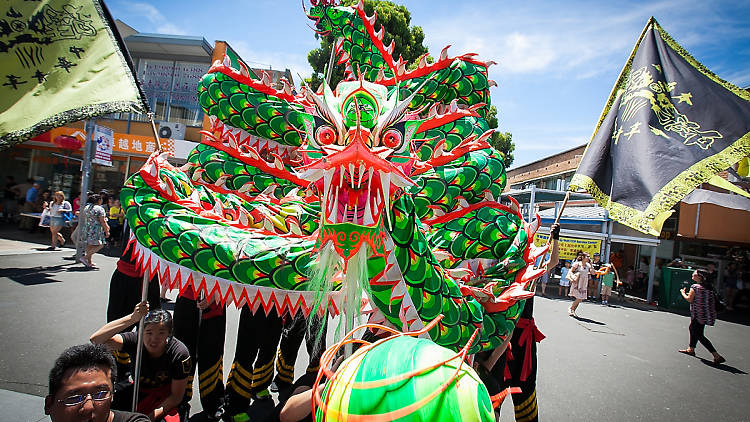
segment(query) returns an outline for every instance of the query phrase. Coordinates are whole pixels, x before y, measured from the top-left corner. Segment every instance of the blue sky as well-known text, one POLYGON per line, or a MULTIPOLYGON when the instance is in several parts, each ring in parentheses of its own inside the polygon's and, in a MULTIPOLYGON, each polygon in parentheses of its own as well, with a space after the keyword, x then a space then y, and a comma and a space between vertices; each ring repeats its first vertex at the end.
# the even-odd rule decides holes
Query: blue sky
MULTIPOLYGON (((490 68, 490 77, 500 85, 492 90, 492 103, 499 108, 500 130, 511 132, 516 145, 514 167, 586 143, 589 139, 612 87, 648 18, 653 15, 668 33, 697 59, 722 78, 742 87, 750 87, 750 0, 718 1, 519 1, 484 1, 402 0, 412 13, 412 24, 422 26, 426 35, 425 43, 435 57, 445 45, 452 45, 448 53, 453 56, 472 51, 499 64, 490 68)), ((306 60, 307 52, 318 45, 298 0, 190 1, 161 0, 157 2, 106 0, 113 15, 141 32, 204 36, 209 42, 226 40, 254 67, 289 68, 305 77, 312 71, 306 60)))

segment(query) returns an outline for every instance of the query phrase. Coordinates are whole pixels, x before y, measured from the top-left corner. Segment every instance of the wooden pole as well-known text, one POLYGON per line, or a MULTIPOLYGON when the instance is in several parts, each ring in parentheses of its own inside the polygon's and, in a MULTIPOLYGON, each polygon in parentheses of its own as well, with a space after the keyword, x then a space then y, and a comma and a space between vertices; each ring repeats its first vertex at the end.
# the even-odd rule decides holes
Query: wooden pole
POLYGON ((154 116, 154 112, 149 112, 148 115, 153 133, 154 138, 156 142, 158 152, 162 152, 161 144, 160 143, 160 139, 158 135, 158 132, 155 125, 154 116))
POLYGON ((332 73, 332 69, 334 65, 334 60, 335 50, 332 44, 331 49, 331 54, 329 59, 328 66, 326 70, 326 74, 325 79, 326 84, 330 86, 330 81, 332 73))
MULTIPOLYGON (((569 200, 571 192, 567 191, 563 202, 561 206, 554 222, 554 224, 559 224, 560 219, 567 204, 569 200)), ((548 240, 548 244, 550 239, 551 241, 551 235, 549 239, 548 240)))
MULTIPOLYGON (((141 369, 143 341, 143 333, 145 316, 140 319, 138 326, 138 332, 136 354, 135 371, 134 382, 133 397, 131 411, 135 413, 138 404, 139 382, 141 369)), ((149 272, 147 267, 144 271, 142 288, 141 303, 147 300, 149 280, 149 272)))

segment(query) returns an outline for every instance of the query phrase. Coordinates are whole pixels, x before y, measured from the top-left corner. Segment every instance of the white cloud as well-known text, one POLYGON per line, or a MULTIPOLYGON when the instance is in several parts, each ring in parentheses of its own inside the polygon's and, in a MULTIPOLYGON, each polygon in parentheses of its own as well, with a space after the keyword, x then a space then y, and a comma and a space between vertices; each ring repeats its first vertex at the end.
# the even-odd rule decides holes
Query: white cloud
POLYGON ((471 3, 459 7, 451 18, 440 18, 423 24, 428 44, 433 54, 445 45, 452 44, 451 53, 477 52, 483 59, 498 61, 498 70, 491 69, 491 73, 498 73, 505 77, 515 74, 544 75, 560 78, 589 79, 622 67, 650 15, 666 17, 660 23, 685 47, 715 43, 718 37, 704 37, 706 30, 719 31, 728 37, 736 37, 748 28, 742 21, 727 25, 727 17, 717 15, 710 4, 672 0, 630 3, 617 3, 597 2, 595 7, 571 6, 564 2, 557 6, 544 2, 545 15, 539 15, 540 4, 530 1, 535 6, 517 7, 504 3, 500 6, 479 12, 470 9, 471 3), (468 26, 461 22, 472 22, 468 26))
POLYGON ((154 6, 148 3, 132 2, 127 5, 130 14, 138 16, 143 16, 152 26, 149 32, 164 34, 181 35, 187 35, 187 32, 178 27, 176 24, 170 21, 154 6))
POLYGON ((736 85, 741 88, 746 88, 750 86, 750 69, 746 69, 738 71, 725 75, 720 75, 728 81, 736 85))
POLYGON ((312 73, 312 69, 307 60, 307 56, 302 54, 297 54, 276 50, 271 51, 253 48, 247 41, 241 40, 229 40, 228 43, 250 67, 261 68, 266 68, 270 67, 276 70, 281 70, 290 69, 296 86, 300 86, 299 76, 307 77, 312 73))

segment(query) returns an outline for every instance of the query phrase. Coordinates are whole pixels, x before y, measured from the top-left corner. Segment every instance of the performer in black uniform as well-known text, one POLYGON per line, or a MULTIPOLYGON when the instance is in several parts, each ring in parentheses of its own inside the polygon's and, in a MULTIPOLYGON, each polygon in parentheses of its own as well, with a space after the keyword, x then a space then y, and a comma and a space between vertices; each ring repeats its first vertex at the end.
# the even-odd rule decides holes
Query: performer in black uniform
POLYGON ((174 312, 174 335, 185 344, 189 351, 193 362, 186 391, 186 401, 192 399, 192 384, 196 365, 199 373, 200 400, 207 421, 219 421, 223 415, 224 396, 223 355, 225 341, 226 321, 225 307, 216 300, 196 300, 195 291, 189 287, 176 300, 174 312))
MULTIPOLYGON (((110 322, 130 314, 135 306, 141 301, 142 296, 141 292, 143 281, 143 272, 138 271, 134 255, 135 241, 127 243, 111 277, 106 320, 110 322)), ((126 351, 113 351, 117 366, 118 379, 115 385, 116 393, 126 384, 130 383, 133 370, 131 357, 126 351)), ((158 277, 154 276, 149 282, 147 295, 150 310, 160 309, 159 286, 158 277)), ((124 239, 129 239, 130 232, 126 221, 124 239)), ((123 332, 131 331, 134 325, 125 328, 123 332)))
MULTIPOLYGON (((503 354, 491 369, 487 372, 482 364, 478 364, 478 372, 488 389, 490 395, 494 395, 509 387, 519 387, 521 392, 510 395, 514 404, 515 421, 520 422, 538 422, 538 413, 536 387, 537 359, 537 348, 536 343, 545 338, 536 326, 533 316, 534 296, 525 301, 524 308, 514 330, 509 343, 503 354)), ((548 269, 557 265, 559 253, 558 244, 560 228, 559 224, 553 224, 550 229, 551 234, 550 257, 546 264, 548 269)), ((489 357, 491 353, 485 353, 484 358, 489 357)))
POLYGON ((246 413, 250 403, 251 398, 257 402, 269 402, 272 409, 273 402, 268 389, 273 377, 275 356, 281 335, 282 327, 282 320, 273 308, 267 316, 261 308, 254 315, 250 307, 244 306, 241 311, 238 330, 235 357, 227 380, 225 413, 228 419, 236 421, 245 421, 249 419, 246 413))
MULTIPOLYGON (((510 344, 500 363, 493 368, 493 372, 500 370, 500 379, 504 379, 504 387, 520 387, 522 392, 511 395, 514 405, 515 418, 517 422, 533 422, 538 421, 538 413, 536 387, 537 361, 537 348, 536 343, 544 339, 544 335, 536 327, 533 315, 534 297, 525 301, 525 306, 515 328, 510 344)), ((559 224, 553 224, 550 228, 551 240, 549 261, 545 263, 548 269, 557 265, 559 253, 558 244, 560 229, 559 224)))
POLYGON ((327 329, 327 321, 316 315, 310 315, 311 324, 308 324, 308 320, 301 310, 294 316, 288 315, 284 318, 285 322, 277 356, 276 365, 277 374, 274 381, 277 390, 281 393, 290 388, 294 381, 294 370, 301 342, 305 340, 307 352, 310 359, 305 373, 318 373, 320 358, 325 349, 325 336, 327 329), (320 334, 320 323, 325 323, 320 334))

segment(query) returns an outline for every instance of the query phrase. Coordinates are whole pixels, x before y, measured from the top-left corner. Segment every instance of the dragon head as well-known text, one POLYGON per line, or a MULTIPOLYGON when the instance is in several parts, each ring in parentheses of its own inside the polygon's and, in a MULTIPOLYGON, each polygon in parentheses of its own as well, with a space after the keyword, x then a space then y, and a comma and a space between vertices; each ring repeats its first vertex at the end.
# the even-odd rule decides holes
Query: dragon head
POLYGON ((310 94, 315 112, 303 114, 305 140, 300 149, 303 162, 301 178, 308 180, 321 199, 319 246, 331 241, 339 255, 346 260, 356 254, 365 242, 377 256, 384 253, 383 236, 386 225, 390 226, 390 204, 403 193, 404 189, 414 184, 410 177, 415 160, 412 140, 424 121, 407 109, 411 97, 399 102, 397 89, 389 93, 387 87, 361 80, 340 83, 334 93, 325 85, 322 95, 310 94))
MULTIPOLYGON (((324 36, 328 35, 336 29, 341 27, 347 23, 353 18, 354 14, 351 8, 338 6, 334 0, 312 0, 310 9, 305 11, 306 16, 315 23, 314 29, 317 34, 324 36)), ((304 11, 304 3, 303 8, 304 11)))

